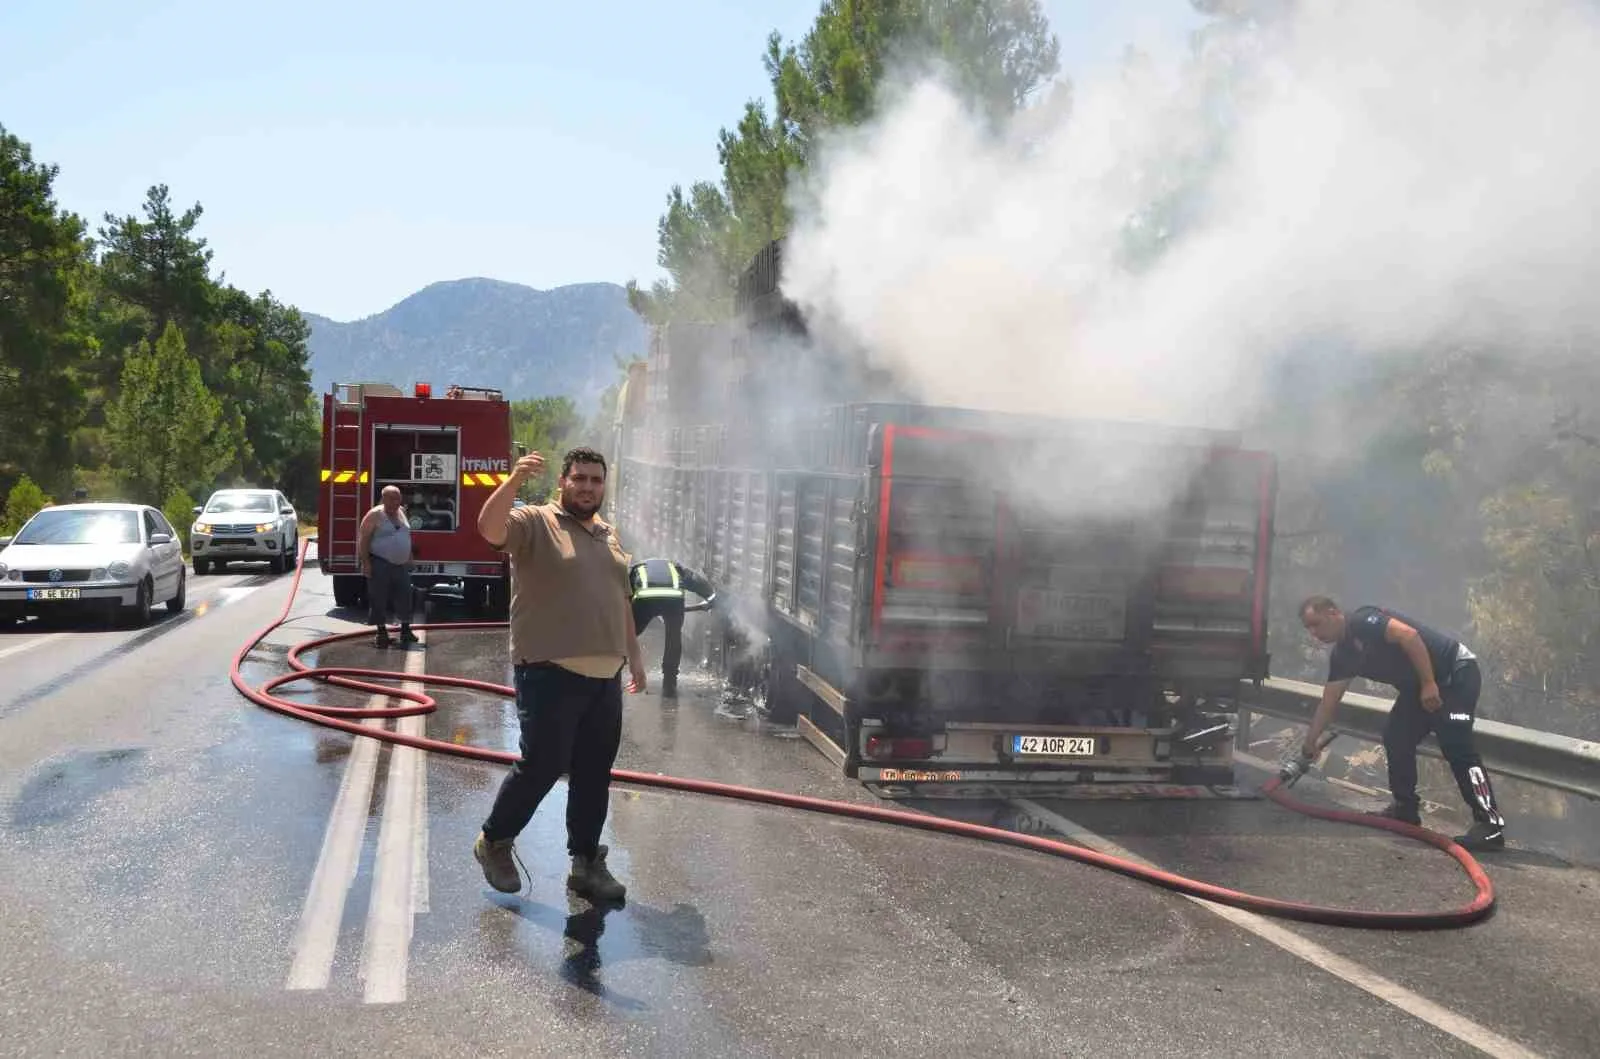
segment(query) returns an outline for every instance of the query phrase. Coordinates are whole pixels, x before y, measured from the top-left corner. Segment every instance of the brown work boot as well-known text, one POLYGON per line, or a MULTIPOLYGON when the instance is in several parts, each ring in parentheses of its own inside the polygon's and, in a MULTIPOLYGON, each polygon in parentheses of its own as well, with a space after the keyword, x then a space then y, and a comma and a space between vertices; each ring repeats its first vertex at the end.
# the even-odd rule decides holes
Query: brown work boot
POLYGON ((577 893, 599 901, 623 901, 627 888, 610 873, 606 863, 608 847, 602 844, 593 858, 576 855, 572 856, 572 867, 567 881, 568 887, 577 893))
POLYGON ((482 867, 487 882, 496 890, 507 893, 515 893, 521 890, 522 883, 512 855, 513 839, 489 841, 480 830, 473 847, 474 856, 482 867))

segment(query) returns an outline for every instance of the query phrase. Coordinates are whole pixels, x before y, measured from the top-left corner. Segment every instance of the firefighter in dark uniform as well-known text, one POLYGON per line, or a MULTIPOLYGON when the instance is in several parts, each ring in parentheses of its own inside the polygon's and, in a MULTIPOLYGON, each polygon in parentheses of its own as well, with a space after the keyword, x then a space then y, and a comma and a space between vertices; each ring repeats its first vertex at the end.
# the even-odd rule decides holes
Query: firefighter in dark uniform
POLYGON ((1392 804, 1377 814, 1419 826, 1417 747, 1426 734, 1434 733, 1474 821, 1467 833, 1455 839, 1463 847, 1474 850, 1503 849, 1505 822, 1496 804, 1489 778, 1474 744, 1473 727, 1482 680, 1475 654, 1459 641, 1392 610, 1366 605, 1346 614, 1327 596, 1312 596, 1301 605, 1301 623, 1319 641, 1332 646, 1327 683, 1292 772, 1303 772, 1316 756, 1318 742, 1352 679, 1358 676, 1393 686, 1397 693, 1383 736, 1392 804))
POLYGON ((707 609, 714 604, 715 593, 709 582, 695 571, 671 560, 652 558, 633 564, 630 569, 632 610, 637 634, 642 635, 647 625, 657 616, 662 618, 665 631, 662 689, 662 697, 675 697, 677 677, 681 658, 683 621, 686 611, 707 609), (701 598, 700 604, 686 604, 686 592, 692 592, 701 598))

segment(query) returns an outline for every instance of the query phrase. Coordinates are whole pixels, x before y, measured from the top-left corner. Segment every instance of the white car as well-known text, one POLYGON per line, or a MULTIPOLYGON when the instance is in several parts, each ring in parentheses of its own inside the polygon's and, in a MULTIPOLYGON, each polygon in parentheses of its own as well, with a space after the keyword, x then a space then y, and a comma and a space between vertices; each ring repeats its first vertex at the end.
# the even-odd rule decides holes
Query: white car
POLYGON ((36 513, 0 550, 0 617, 18 618, 82 607, 121 606, 123 615, 141 626, 149 622, 153 605, 162 601, 173 614, 185 608, 186 574, 179 538, 160 510, 144 505, 117 503, 78 503, 47 507, 36 513))
POLYGON ((194 570, 199 576, 207 573, 213 564, 223 568, 230 561, 269 561, 274 572, 283 573, 296 563, 299 540, 298 519, 294 507, 279 491, 266 489, 226 489, 215 492, 204 506, 193 509, 196 519, 191 529, 190 546, 194 570))

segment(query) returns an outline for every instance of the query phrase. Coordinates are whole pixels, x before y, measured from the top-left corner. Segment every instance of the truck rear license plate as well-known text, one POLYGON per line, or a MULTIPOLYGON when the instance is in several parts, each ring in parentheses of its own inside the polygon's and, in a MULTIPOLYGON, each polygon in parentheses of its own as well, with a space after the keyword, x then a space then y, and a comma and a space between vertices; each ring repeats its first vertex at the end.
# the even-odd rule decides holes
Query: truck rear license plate
POLYGON ((76 588, 43 588, 39 589, 28 589, 27 598, 31 600, 75 600, 80 598, 80 590, 76 588))
POLYGON ((1097 739, 1092 736, 1068 736, 1014 735, 1012 754, 1023 755, 1056 756, 1094 756, 1097 752, 1097 739))

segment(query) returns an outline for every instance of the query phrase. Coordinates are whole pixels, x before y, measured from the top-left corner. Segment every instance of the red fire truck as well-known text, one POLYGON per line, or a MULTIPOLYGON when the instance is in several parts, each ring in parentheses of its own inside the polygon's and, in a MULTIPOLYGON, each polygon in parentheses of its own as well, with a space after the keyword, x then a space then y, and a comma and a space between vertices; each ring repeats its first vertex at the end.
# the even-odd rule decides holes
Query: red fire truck
POLYGON ((476 529, 477 516, 486 498, 510 476, 512 443, 511 405, 497 389, 451 385, 443 397, 434 397, 430 384, 418 382, 409 396, 393 385, 381 383, 336 384, 323 398, 323 427, 317 551, 320 570, 332 577, 336 604, 349 608, 364 604, 366 592, 357 549, 360 520, 390 484, 400 489, 411 527, 414 556, 413 584, 425 594, 441 584, 458 584, 464 602, 475 609, 503 612, 509 601, 509 570, 506 557, 485 542, 476 529))

